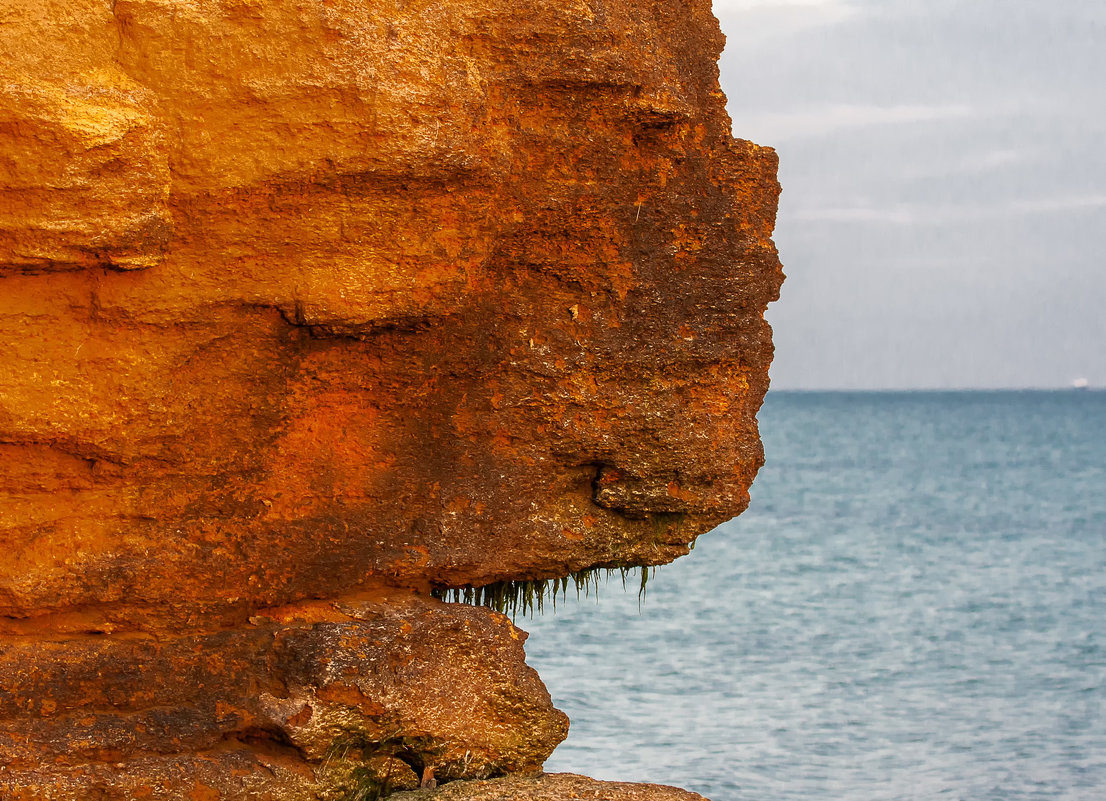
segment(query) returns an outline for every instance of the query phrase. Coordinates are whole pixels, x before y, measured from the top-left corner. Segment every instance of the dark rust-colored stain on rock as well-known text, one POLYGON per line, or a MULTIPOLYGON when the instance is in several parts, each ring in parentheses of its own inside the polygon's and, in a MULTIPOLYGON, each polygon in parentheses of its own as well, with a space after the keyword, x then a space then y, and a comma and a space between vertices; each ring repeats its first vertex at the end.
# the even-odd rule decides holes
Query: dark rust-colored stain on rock
POLYGON ((0 27, 0 539, 0 796, 16 798, 314 798, 377 779, 408 787, 428 767, 440 782, 537 768, 564 731, 564 721, 523 661, 520 632, 500 617, 433 602, 431 590, 563 576, 592 566, 660 565, 684 553, 697 535, 743 510, 762 456, 755 416, 767 387, 772 334, 762 315, 783 280, 771 235, 778 193, 774 152, 731 137, 715 65, 723 40, 706 0, 401 2, 397 0, 66 0, 12 5, 0 27))

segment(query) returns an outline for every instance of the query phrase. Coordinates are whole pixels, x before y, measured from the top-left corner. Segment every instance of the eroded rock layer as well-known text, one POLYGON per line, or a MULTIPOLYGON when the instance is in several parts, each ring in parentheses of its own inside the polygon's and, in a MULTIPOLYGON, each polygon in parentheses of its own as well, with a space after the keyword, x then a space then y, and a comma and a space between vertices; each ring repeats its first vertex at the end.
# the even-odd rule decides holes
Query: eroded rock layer
POLYGON ((417 788, 425 775, 438 781, 536 770, 565 736, 568 719, 554 707, 536 672, 524 665, 523 634, 506 617, 490 610, 408 596, 272 610, 243 628, 170 637, 142 636, 10 641, 0 649, 0 795, 3 799, 85 799, 98 790, 113 798, 246 798, 301 799, 355 797, 359 786, 417 788))
POLYGON ((561 576, 590 567, 660 564, 684 553, 695 536, 741 511, 762 456, 754 417, 766 389, 771 333, 761 314, 783 280, 771 238, 777 192, 773 151, 731 138, 715 64, 723 42, 707 0, 464 0, 0 0, 0 562, 0 780, 4 796, 79 798, 82 786, 113 797, 139 797, 138 787, 208 786, 215 797, 341 797, 334 763, 409 784, 421 764, 452 780, 536 768, 563 734, 563 720, 523 664, 518 632, 500 619, 431 601, 431 590, 561 576), (513 699, 477 704, 462 732, 445 723, 463 695, 513 699), (380 621, 399 621, 419 603, 413 646, 380 621), (425 667, 386 681, 382 666, 412 656, 425 667), (479 664, 459 674, 454 659, 471 647, 479 664), (371 622, 349 610, 369 599, 380 605, 371 622))
POLYGON ((450 784, 440 789, 400 793, 394 796, 394 801, 706 801, 701 795, 662 785, 603 782, 572 774, 533 774, 482 781, 463 781, 450 784))

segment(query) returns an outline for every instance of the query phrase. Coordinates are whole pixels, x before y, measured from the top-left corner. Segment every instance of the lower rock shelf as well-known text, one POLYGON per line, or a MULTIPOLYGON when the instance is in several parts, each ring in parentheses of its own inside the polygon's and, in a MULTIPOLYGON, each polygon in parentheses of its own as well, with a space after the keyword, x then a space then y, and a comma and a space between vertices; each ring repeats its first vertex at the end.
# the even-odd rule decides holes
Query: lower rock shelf
POLYGON ((651 784, 604 782, 573 774, 534 774, 479 781, 460 781, 451 783, 437 789, 398 793, 390 796, 393 801, 706 801, 701 795, 667 786, 651 784))

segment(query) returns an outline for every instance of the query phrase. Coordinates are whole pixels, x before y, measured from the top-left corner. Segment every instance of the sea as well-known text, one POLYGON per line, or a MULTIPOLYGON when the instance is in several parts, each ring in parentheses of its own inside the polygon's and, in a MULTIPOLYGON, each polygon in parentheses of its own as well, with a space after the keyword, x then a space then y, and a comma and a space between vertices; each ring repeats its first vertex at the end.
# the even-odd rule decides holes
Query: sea
POLYGON ((624 588, 617 574, 593 594, 516 622, 530 633, 527 656, 572 722, 568 738, 545 765, 547 772, 576 772, 602 779, 672 784, 719 801, 871 801, 921 799, 1019 801, 1034 799, 1106 800, 1106 390, 984 392, 770 392, 759 417, 766 458, 746 513, 701 537, 692 554, 655 571, 641 600, 633 577, 624 588))

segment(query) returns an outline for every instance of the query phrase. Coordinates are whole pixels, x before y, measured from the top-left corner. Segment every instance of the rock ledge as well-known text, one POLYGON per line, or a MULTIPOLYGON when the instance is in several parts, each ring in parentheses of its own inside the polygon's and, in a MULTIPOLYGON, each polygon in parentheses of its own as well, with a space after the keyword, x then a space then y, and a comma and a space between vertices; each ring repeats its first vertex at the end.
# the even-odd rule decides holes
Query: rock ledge
POLYGON ((398 793, 391 796, 392 801, 706 801, 703 796, 673 787, 652 784, 604 782, 573 774, 535 774, 480 781, 455 781, 437 789, 398 793))

